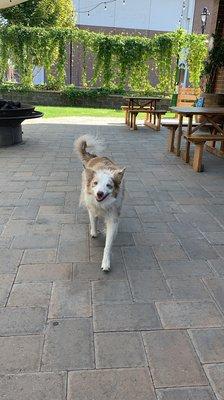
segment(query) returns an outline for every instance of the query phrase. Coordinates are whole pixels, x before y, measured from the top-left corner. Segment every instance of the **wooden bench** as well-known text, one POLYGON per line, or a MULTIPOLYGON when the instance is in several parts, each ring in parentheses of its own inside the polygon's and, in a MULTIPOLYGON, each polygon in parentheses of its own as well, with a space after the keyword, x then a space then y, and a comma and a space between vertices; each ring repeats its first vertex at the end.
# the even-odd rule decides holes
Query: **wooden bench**
POLYGON ((224 136, 215 134, 213 135, 190 135, 184 134, 184 138, 187 140, 187 144, 185 156, 185 161, 188 162, 190 161, 190 143, 193 143, 195 146, 193 160, 193 167, 194 171, 199 172, 201 172, 203 169, 202 165, 202 161, 204 146, 207 141, 211 142, 215 142, 219 141, 223 144, 224 140, 224 136))
POLYGON ((155 130, 158 131, 160 130, 161 120, 162 115, 166 114, 167 111, 165 110, 158 110, 143 108, 140 108, 136 109, 129 109, 130 119, 130 130, 137 130, 136 118, 139 113, 146 113, 145 125, 146 125, 155 130), (152 114, 154 117, 154 123, 151 122, 151 118, 152 114))
MULTIPOLYGON (((182 132, 178 132, 176 147, 175 146, 175 136, 177 132, 178 124, 179 126, 179 122, 177 119, 176 121, 164 122, 161 123, 163 127, 164 127, 168 128, 169 132, 168 139, 168 150, 169 152, 173 152, 178 156, 180 156, 180 152, 181 140, 182 132)), ((193 123, 192 126, 196 126, 200 124, 198 123, 193 123)), ((183 123, 183 126, 187 127, 187 123, 183 123)))
MULTIPOLYGON (((124 112, 125 110, 125 121, 126 125, 130 126, 130 109, 128 105, 124 106, 121 106, 121 108, 124 112)), ((143 108, 144 110, 148 110, 146 109, 150 110, 150 107, 145 107, 135 106, 134 105, 133 110, 137 110, 141 108, 143 108)))
POLYGON ((201 90, 200 88, 187 88, 179 86, 178 90, 177 105, 178 106, 194 106, 195 101, 196 101, 200 94, 201 90))

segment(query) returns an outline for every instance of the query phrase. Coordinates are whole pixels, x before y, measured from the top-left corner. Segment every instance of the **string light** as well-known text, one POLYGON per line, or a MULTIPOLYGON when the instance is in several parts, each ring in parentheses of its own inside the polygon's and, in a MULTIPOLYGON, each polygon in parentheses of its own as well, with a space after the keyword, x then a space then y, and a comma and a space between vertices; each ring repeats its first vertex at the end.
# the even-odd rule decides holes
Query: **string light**
MULTIPOLYGON (((87 14, 88 18, 89 17, 91 12, 97 8, 102 5, 104 5, 104 9, 106 12, 107 8, 107 4, 113 3, 119 1, 117 0, 108 0, 106 1, 102 1, 100 2, 96 5, 90 9, 88 10, 79 10, 78 9, 77 14, 87 14)), ((126 5, 126 0, 122 0, 122 4, 125 5, 126 5)))
POLYGON ((179 27, 181 27, 184 16, 184 14, 186 7, 186 1, 183 1, 182 5, 181 14, 179 20, 179 27))

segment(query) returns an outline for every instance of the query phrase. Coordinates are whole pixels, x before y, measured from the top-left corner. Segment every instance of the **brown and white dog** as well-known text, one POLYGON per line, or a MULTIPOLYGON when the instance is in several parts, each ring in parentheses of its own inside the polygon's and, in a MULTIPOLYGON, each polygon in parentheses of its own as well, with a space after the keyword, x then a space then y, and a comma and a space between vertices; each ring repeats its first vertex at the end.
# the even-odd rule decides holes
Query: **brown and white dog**
POLYGON ((106 240, 101 268, 105 271, 110 271, 110 258, 112 246, 117 233, 120 213, 124 194, 124 186, 123 177, 125 168, 121 168, 107 157, 103 157, 87 152, 87 147, 93 147, 96 152, 99 144, 95 138, 89 135, 85 135, 80 137, 79 137, 75 143, 75 148, 79 156, 83 163, 84 169, 82 175, 82 187, 80 200, 80 204, 84 204, 88 210, 90 222, 90 233, 93 238, 97 237, 97 221, 98 217, 105 219, 106 229, 106 240))

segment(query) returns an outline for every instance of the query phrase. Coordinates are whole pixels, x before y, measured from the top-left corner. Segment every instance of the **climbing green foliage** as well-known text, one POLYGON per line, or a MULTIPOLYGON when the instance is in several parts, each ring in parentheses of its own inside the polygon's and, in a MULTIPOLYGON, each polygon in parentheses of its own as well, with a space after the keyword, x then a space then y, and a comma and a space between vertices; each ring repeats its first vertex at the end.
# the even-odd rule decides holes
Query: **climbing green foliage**
POLYGON ((113 35, 93 32, 76 28, 43 28, 18 26, 17 25, 0 27, 0 77, 2 82, 6 73, 8 58, 12 61, 19 72, 21 83, 28 86, 32 86, 32 71, 35 66, 45 67, 48 85, 53 88, 62 88, 65 83, 65 74, 67 59, 67 43, 73 42, 74 57, 79 57, 79 63, 82 63, 83 81, 83 87, 99 86, 109 89, 115 88, 146 92, 151 90, 154 85, 150 81, 152 69, 158 81, 157 90, 166 93, 171 93, 175 85, 175 76, 177 60, 183 50, 187 48, 189 70, 191 83, 195 86, 199 85, 200 76, 205 58, 207 53, 206 36, 202 35, 189 34, 181 29, 175 32, 156 35, 152 37, 119 35, 113 35), (93 72, 91 76, 87 76, 87 61, 90 57, 93 64, 93 72))
POLYGON ((25 2, 16 6, 4 9, 0 11, 0 16, 7 20, 9 25, 22 25, 26 26, 47 27, 53 26, 56 27, 70 27, 74 26, 74 9, 73 5, 72 0, 29 0, 25 2))

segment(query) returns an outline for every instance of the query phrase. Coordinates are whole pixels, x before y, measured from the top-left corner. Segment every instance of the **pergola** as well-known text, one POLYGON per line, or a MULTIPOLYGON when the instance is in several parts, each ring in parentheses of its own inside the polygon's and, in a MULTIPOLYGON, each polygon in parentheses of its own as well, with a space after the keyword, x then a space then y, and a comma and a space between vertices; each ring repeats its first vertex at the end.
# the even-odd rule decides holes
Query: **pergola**
POLYGON ((12 7, 19 4, 24 2, 28 0, 0 0, 0 9, 4 9, 7 8, 12 7))

